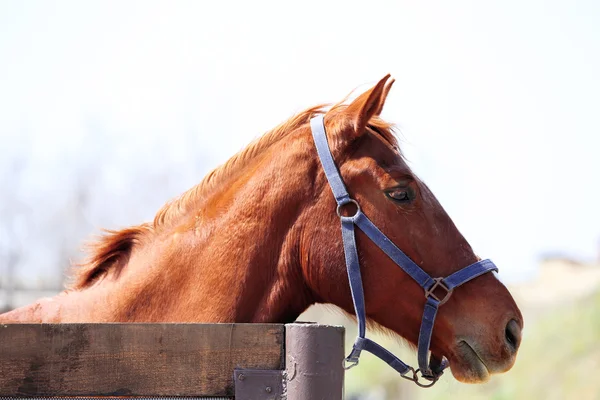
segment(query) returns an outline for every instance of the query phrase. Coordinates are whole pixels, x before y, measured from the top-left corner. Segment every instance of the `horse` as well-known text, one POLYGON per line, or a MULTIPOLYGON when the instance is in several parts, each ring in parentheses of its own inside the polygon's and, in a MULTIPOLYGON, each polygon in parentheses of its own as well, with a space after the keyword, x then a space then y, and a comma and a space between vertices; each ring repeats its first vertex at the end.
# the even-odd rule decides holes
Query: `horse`
MULTIPOLYGON (((388 238, 430 276, 446 276, 480 260, 426 184, 409 168, 395 134, 396 127, 379 116, 394 81, 388 74, 375 85, 351 101, 315 106, 300 112, 257 139, 207 175, 200 183, 163 205, 152 221, 120 230, 109 230, 90 244, 86 261, 73 267, 64 292, 0 315, 0 323, 170 322, 237 323, 290 323, 315 302, 333 304, 352 317, 354 313, 352 292, 346 275, 345 257, 335 203, 311 135, 310 119, 322 115, 331 154, 352 198, 388 238)), ((508 371, 515 363, 524 320, 511 294, 495 275, 489 272, 459 287, 440 309, 431 338, 431 358, 448 360, 453 376, 461 382, 483 383, 493 374, 508 371)), ((364 288, 365 310, 368 320, 416 345, 425 299, 419 285, 358 229, 356 239, 364 288)))

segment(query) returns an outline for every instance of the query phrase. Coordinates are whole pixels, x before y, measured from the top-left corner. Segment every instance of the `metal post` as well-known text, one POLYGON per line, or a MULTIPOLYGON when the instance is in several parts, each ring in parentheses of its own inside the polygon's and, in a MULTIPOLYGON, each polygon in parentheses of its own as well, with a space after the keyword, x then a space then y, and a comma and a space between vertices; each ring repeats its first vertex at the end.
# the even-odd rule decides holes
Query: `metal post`
POLYGON ((307 323, 286 324, 286 363, 287 385, 287 400, 327 399, 336 400, 343 400, 344 372, 342 365, 344 354, 344 341, 345 331, 343 326, 330 326, 307 323))

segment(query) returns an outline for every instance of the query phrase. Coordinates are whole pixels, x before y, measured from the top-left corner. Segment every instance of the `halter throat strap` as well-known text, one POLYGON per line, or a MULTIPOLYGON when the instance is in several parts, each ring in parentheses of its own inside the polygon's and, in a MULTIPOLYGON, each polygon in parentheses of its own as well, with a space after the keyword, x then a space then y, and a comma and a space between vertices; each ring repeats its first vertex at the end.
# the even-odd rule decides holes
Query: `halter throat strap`
POLYGON ((358 322, 358 335, 351 352, 344 361, 344 368, 349 369, 358 364, 361 351, 367 351, 378 357, 398 372, 404 378, 410 380, 423 387, 433 386, 448 365, 447 359, 434 363, 429 361, 429 349, 438 308, 447 301, 455 288, 485 273, 498 270, 491 260, 482 260, 466 267, 444 278, 433 278, 415 263, 384 234, 377 227, 362 211, 358 202, 350 197, 335 163, 327 141, 323 115, 317 115, 310 120, 312 134, 320 161, 337 204, 337 213, 340 218, 343 243, 348 277, 355 311, 358 322), (418 359, 419 369, 415 370, 383 347, 366 337, 366 313, 363 288, 355 232, 356 226, 405 272, 424 289, 426 300, 418 340, 418 359), (351 216, 345 216, 341 213, 343 206, 353 203, 357 211, 351 216), (420 377, 425 378, 429 383, 419 381, 420 377))

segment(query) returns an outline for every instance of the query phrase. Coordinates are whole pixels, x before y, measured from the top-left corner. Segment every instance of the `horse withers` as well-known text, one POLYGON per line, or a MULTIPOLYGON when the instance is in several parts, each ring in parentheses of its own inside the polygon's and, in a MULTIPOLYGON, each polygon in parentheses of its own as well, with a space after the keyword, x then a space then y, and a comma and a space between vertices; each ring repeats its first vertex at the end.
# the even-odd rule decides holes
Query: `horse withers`
MULTIPOLYGON (((313 303, 331 303, 351 314, 355 313, 336 203, 313 139, 310 120, 322 116, 328 149, 349 196, 374 225, 428 277, 445 277, 480 261, 428 187, 411 170, 393 133, 393 126, 379 117, 393 82, 389 76, 348 104, 314 107, 298 114, 264 135, 206 176, 200 183, 160 209, 153 221, 117 231, 110 231, 91 245, 88 261, 74 268, 67 289, 58 295, 0 315, 0 323, 123 322, 260 322, 287 323, 293 321, 313 303)), ((431 360, 447 360, 454 376, 462 382, 485 382, 491 374, 507 371, 514 365, 524 320, 508 289, 491 273, 484 273, 456 288, 438 311, 430 339, 431 360)), ((359 256, 365 315, 370 320, 418 345, 422 311, 431 297, 423 296, 423 287, 360 229, 356 229, 356 251, 359 256)), ((339 212, 352 214, 354 203, 339 212)))

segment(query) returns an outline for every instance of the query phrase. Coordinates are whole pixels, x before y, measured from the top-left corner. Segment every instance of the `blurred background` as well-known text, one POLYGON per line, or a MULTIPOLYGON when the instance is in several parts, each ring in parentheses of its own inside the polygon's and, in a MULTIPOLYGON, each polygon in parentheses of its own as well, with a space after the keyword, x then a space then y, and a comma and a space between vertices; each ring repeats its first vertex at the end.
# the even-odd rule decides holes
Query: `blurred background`
MULTIPOLYGON (((402 147, 413 169, 426 181, 479 255, 493 259, 500 267, 500 277, 515 296, 525 316, 524 340, 515 368, 483 385, 458 384, 448 373, 433 389, 419 391, 371 356, 362 357, 360 366, 346 373, 347 399, 490 398, 600 399, 600 382, 593 377, 600 371, 600 117, 600 3, 593 1, 412 2, 390 1, 203 2, 199 1, 0 1, 0 309, 7 310, 61 291, 67 266, 83 258, 82 244, 103 228, 117 229, 151 219, 162 204, 200 181, 205 174, 265 132, 302 109, 322 102, 335 103, 352 91, 363 91, 389 72, 397 79, 382 116, 397 124, 402 147)), ((300 319, 347 325, 348 349, 356 330, 354 323, 332 306, 310 308, 300 319)), ((377 338, 412 361, 415 355, 395 338, 377 338)))

